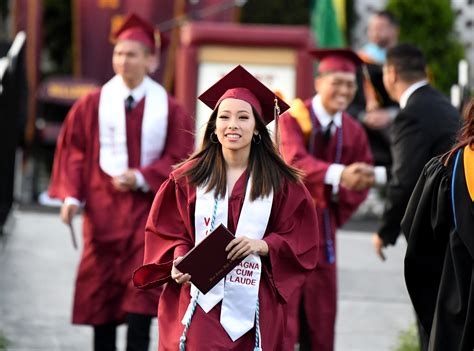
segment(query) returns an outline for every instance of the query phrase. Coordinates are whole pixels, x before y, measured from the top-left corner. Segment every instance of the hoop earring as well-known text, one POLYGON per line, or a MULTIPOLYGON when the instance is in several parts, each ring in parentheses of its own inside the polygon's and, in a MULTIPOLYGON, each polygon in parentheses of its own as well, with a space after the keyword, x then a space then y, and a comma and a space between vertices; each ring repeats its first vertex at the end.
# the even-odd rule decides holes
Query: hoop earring
POLYGON ((257 145, 260 144, 262 139, 261 134, 257 134, 252 137, 253 142, 257 145), (255 138, 258 137, 258 139, 255 138))
POLYGON ((215 132, 212 132, 210 135, 210 137, 211 143, 218 144, 219 142, 219 141, 215 132), (214 138, 213 139, 213 134, 216 137, 214 138))

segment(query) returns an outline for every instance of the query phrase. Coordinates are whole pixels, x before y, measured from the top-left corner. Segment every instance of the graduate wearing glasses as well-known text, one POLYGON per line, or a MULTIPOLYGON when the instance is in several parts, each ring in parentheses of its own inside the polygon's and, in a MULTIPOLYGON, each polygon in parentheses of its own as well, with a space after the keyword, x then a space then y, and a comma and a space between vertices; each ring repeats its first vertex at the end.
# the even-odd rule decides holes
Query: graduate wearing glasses
POLYGON ((334 338, 337 304, 336 230, 347 221, 366 197, 368 188, 374 184, 375 173, 372 165, 372 155, 364 129, 345 111, 357 91, 356 68, 362 62, 355 53, 348 49, 315 49, 311 53, 319 62, 315 84, 316 95, 306 101, 296 100, 289 111, 281 117, 281 128, 282 154, 288 163, 302 170, 304 174, 304 182, 313 197, 318 217, 320 236, 320 246, 318 266, 310 275, 302 288, 292 297, 289 308, 287 346, 291 350, 299 340, 301 350, 333 351, 334 345, 334 338), (302 331, 300 339, 300 326, 302 331))

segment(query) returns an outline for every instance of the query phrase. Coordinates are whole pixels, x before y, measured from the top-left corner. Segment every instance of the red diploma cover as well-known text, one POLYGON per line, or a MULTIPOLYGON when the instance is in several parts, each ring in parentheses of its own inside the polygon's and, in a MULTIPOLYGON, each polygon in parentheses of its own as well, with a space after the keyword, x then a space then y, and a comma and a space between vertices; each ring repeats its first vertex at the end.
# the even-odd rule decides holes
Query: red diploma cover
POLYGON ((181 273, 187 273, 191 275, 191 282, 198 288, 201 293, 205 294, 210 290, 224 277, 245 258, 241 258, 233 261, 227 259, 228 252, 224 249, 235 237, 224 225, 220 224, 196 246, 185 255, 184 258, 175 266, 181 273))

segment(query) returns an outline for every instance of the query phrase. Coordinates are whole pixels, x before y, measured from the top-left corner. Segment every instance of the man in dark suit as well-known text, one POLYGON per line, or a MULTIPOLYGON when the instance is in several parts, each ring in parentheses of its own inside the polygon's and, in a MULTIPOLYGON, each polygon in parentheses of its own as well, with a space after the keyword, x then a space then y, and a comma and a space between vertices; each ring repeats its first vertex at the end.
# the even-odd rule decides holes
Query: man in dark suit
MULTIPOLYGON (((458 112, 443 94, 429 85, 426 74, 426 63, 423 53, 415 46, 408 44, 400 44, 390 49, 387 54, 386 62, 383 67, 383 83, 391 98, 399 103, 401 109, 394 121, 391 132, 391 149, 393 161, 391 173, 387 189, 387 195, 384 212, 378 232, 373 235, 373 245, 378 256, 384 261, 383 246, 394 245, 400 233, 400 223, 404 214, 408 201, 425 164, 433 157, 449 151, 455 140, 460 124, 461 118, 458 112)), ((424 332, 420 330, 421 350, 427 350, 427 339, 424 332)))
POLYGON ((426 73, 426 63, 423 53, 416 47, 410 44, 401 44, 394 47, 387 52, 387 60, 383 67, 384 72, 383 79, 385 87, 391 98, 399 103, 401 109, 394 121, 391 132, 391 148, 393 160, 393 164, 387 188, 387 198, 381 224, 378 231, 373 237, 373 243, 377 254, 383 259, 383 246, 394 245, 400 233, 400 223, 410 196, 425 164, 433 157, 446 152, 450 149, 454 142, 460 125, 461 118, 458 112, 443 94, 428 84, 426 73))

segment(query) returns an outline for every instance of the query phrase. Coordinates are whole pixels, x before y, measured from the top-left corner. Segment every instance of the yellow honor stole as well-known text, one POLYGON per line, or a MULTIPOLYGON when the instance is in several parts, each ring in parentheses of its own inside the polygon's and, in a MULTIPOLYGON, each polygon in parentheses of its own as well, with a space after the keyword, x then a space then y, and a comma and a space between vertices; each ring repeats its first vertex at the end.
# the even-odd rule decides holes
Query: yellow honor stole
POLYGON ((464 156, 463 156, 465 176, 467 186, 471 201, 474 201, 474 150, 472 149, 471 149, 470 145, 467 145, 464 149, 464 156))
POLYGON ((309 140, 313 127, 311 119, 310 112, 301 99, 295 99, 292 103, 289 111, 291 115, 295 118, 299 125, 303 133, 305 141, 305 145, 308 146, 309 140))

